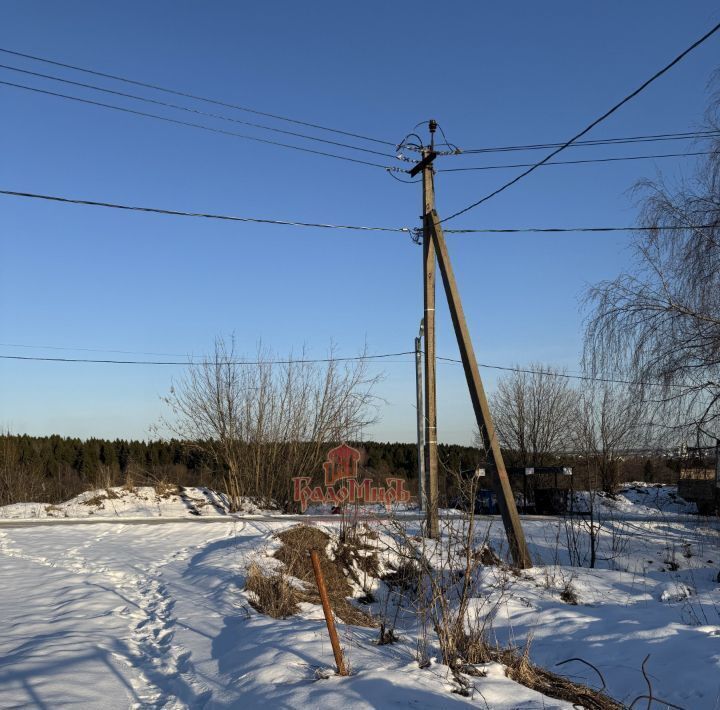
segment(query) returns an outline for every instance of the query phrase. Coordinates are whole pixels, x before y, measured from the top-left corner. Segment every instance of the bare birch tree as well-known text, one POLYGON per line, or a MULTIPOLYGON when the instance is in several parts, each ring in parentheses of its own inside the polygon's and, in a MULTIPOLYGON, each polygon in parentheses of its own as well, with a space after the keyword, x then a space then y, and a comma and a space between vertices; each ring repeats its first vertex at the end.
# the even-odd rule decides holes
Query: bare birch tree
POLYGON ((706 130, 716 132, 701 143, 711 153, 701 160, 693 178, 675 185, 663 180, 640 182, 635 188, 641 207, 639 224, 650 231, 637 232, 634 243, 634 262, 630 269, 613 280, 599 283, 590 290, 588 296, 591 312, 586 333, 585 361, 592 374, 618 374, 644 384, 643 396, 656 406, 656 414, 663 423, 715 435, 720 433, 720 259, 720 94, 715 94, 706 115, 706 130))

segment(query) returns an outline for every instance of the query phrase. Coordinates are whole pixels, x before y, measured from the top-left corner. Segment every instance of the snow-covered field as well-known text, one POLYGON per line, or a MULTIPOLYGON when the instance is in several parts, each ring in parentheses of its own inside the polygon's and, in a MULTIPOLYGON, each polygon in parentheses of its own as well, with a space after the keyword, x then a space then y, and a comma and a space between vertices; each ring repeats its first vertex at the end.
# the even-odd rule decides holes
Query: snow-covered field
MULTIPOLYGON (((304 603, 298 616, 275 621, 251 608, 244 586, 248 564, 263 559, 277 545, 274 534, 295 524, 281 518, 235 519, 225 516, 201 525, 188 522, 135 526, 120 520, 84 526, 58 519, 49 527, 0 527, 0 708, 72 706, 92 708, 175 707, 383 708, 388 707, 446 708, 464 705, 494 708, 570 708, 570 704, 547 698, 508 679, 497 663, 486 667, 486 677, 475 677, 469 698, 451 692, 458 687, 448 669, 436 660, 426 669, 417 667, 414 619, 400 616, 398 643, 377 646, 378 630, 338 624, 352 675, 346 679, 331 674, 332 655, 320 606, 304 603)), ((655 695, 688 710, 720 708, 720 537, 717 520, 686 518, 658 519, 658 506, 646 497, 635 503, 631 493, 619 502, 624 513, 603 521, 599 568, 570 567, 565 523, 557 518, 523 522, 536 567, 516 576, 496 567, 483 568, 482 590, 476 606, 492 610, 492 635, 501 643, 523 645, 530 636, 532 661, 597 687, 597 675, 582 663, 554 664, 578 656, 599 668, 613 697, 627 704, 648 690, 640 668, 644 658, 655 695), (564 603, 559 593, 571 585, 579 604, 564 603)), ((488 535, 495 549, 502 550, 504 535, 498 520, 480 520, 478 538, 488 535)), ((136 517, 142 504, 157 517, 157 501, 133 502, 128 498, 123 504, 136 517)), ((387 521, 372 522, 383 540, 387 521)), ((316 523, 333 532, 340 521, 316 523)), ((418 532, 418 522, 406 521, 411 533, 418 532)), ((380 611, 381 595, 370 610, 380 611)), ((672 497, 668 488, 658 500, 672 497)), ((180 515, 180 509, 161 515, 180 515)))

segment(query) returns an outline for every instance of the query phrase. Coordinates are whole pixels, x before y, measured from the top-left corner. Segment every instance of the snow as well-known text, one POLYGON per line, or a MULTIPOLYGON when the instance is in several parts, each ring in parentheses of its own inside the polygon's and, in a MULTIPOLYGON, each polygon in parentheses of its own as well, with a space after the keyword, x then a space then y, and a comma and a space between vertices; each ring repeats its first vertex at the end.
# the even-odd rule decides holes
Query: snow
MULTIPOLYGON (((226 708, 409 707, 570 708, 570 704, 545 697, 508 679, 501 664, 480 665, 484 677, 471 677, 471 695, 461 696, 450 670, 439 662, 439 649, 431 644, 432 665, 421 669, 415 660, 417 623, 410 613, 399 618, 397 643, 377 646, 378 630, 337 624, 352 673, 347 679, 336 676, 321 607, 304 602, 299 614, 284 620, 271 619, 250 607, 244 576, 251 562, 277 567, 275 534, 296 523, 277 516, 234 518, 206 505, 200 511, 215 517, 202 525, 174 521, 152 526, 133 524, 122 516, 193 517, 181 499, 161 500, 141 488, 135 495, 108 499, 91 515, 114 517, 89 526, 62 519, 43 527, 0 526, 0 707, 75 705, 90 708, 226 708)), ((523 524, 536 567, 516 575, 497 567, 483 567, 481 592, 473 608, 492 613, 491 636, 500 643, 523 647, 528 638, 533 662, 597 687, 598 676, 582 663, 555 664, 578 656, 600 669, 612 696, 627 704, 647 689, 641 670, 644 657, 655 695, 688 710, 720 708, 720 546, 717 520, 657 518, 658 506, 637 505, 624 493, 629 521, 618 515, 602 520, 598 569, 570 567, 565 520, 528 518, 523 524), (579 604, 567 604, 559 595, 570 585, 579 604)), ((481 518, 476 536, 501 552, 505 546, 501 523, 481 518)), ((73 517, 80 516, 90 494, 58 507, 73 517)), ((381 542, 391 534, 387 522, 373 521, 381 542)), ((321 523, 328 532, 338 531, 338 516, 321 523)), ((49 513, 27 505, 24 510, 45 518, 49 513)), ((418 522, 407 520, 408 533, 419 532, 418 522)), ((205 498, 199 489, 187 489, 192 497, 205 498)), ((3 517, 17 517, 22 509, 16 507, 3 517)), ((371 609, 379 611, 381 598, 371 609)))
MULTIPOLYGON (((75 519, 92 517, 133 518, 160 517, 223 516, 228 514, 228 501, 224 495, 203 487, 140 486, 136 487, 118 487, 90 490, 60 504, 20 503, 0 507, 0 519, 25 519, 54 518, 75 519)), ((247 514, 259 514, 265 512, 250 500, 243 500, 242 511, 247 514)))
MULTIPOLYGON (((603 493, 596 493, 595 504, 605 515, 635 515, 639 516, 676 515, 698 515, 696 503, 686 501, 678 495, 677 486, 673 485, 650 484, 643 482, 632 482, 622 486, 616 495, 611 497, 603 493)), ((589 504, 587 492, 575 492, 575 504, 578 511, 586 509, 589 504)))

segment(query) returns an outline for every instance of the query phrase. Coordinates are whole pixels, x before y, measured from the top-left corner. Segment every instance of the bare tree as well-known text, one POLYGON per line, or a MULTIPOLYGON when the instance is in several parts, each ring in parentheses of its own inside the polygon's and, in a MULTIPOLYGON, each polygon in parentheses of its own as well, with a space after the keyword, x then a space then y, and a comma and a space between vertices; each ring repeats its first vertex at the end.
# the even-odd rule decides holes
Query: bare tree
POLYGON ((591 479, 589 484, 590 490, 600 486, 605 493, 614 494, 618 485, 623 454, 633 449, 643 448, 648 442, 648 429, 645 419, 646 404, 642 398, 637 396, 635 389, 623 385, 603 383, 590 383, 581 392, 580 408, 574 425, 575 450, 587 461, 591 479))
POLYGON ((704 141, 711 153, 701 161, 693 179, 670 185, 664 180, 640 182, 635 188, 641 204, 640 225, 650 230, 637 233, 634 243, 634 262, 632 268, 615 279, 597 284, 589 291, 588 300, 592 310, 586 333, 585 362, 592 373, 618 373, 645 385, 643 395, 652 403, 665 424, 718 433, 720 422, 720 137, 720 94, 715 94, 706 113, 707 129, 716 133, 704 141))
POLYGON ((501 442, 519 466, 546 466, 555 453, 568 448, 572 441, 572 425, 577 409, 577 393, 563 376, 563 371, 539 364, 531 364, 528 369, 534 372, 515 372, 499 380, 497 390, 491 398, 491 408, 501 442))
POLYGON ((207 452, 226 473, 226 488, 232 504, 238 506, 243 495, 288 507, 291 503, 291 480, 292 476, 311 475, 318 471, 328 444, 352 438, 376 418, 375 400, 372 391, 380 376, 368 376, 366 359, 339 362, 331 355, 324 363, 310 362, 301 356, 278 363, 269 351, 260 347, 253 361, 243 361, 236 357, 234 340, 217 339, 212 357, 190 367, 186 375, 172 387, 170 394, 165 400, 173 414, 163 422, 176 436, 207 452))

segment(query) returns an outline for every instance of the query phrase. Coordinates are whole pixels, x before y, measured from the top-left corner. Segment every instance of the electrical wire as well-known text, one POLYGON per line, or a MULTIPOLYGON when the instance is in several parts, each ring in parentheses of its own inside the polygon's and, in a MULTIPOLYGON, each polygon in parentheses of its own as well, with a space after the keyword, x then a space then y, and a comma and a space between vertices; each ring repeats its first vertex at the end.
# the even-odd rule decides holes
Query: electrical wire
MULTIPOLYGON (((165 366, 196 366, 208 363, 207 357, 197 361, 188 360, 182 361, 130 360, 28 356, 0 354, 0 359, 8 360, 70 363, 165 366)), ((651 383, 620 379, 596 377, 510 366, 495 365, 477 362, 480 368, 562 378, 605 383, 650 386, 666 386, 660 383, 651 383)), ((264 361, 228 360, 226 364, 254 366, 264 364, 277 365, 322 363, 352 361, 378 360, 409 355, 415 356, 416 350, 361 356, 312 359, 295 359, 264 361)), ((463 364, 461 359, 437 356, 437 361, 455 364, 463 364)), ((14 344, 9 347, 32 347, 43 348, 52 346, 29 346, 14 344)), ((129 351, 106 351, 83 348, 81 349, 100 352, 131 352, 129 351)), ((82 348, 68 348, 67 349, 79 350, 82 348)), ((408 364, 415 360, 406 360, 408 364)))
MULTIPOLYGON (((103 364, 157 366, 202 366, 209 361, 167 361, 145 360, 126 360, 104 359, 27 356, 0 354, 0 359, 8 360, 52 362, 61 363, 82 363, 103 364)), ((408 355, 415 355, 415 350, 401 352, 362 356, 309 359, 296 359, 257 361, 239 360, 221 360, 222 365, 254 366, 269 365, 311 364, 342 362, 375 360, 408 355)))
POLYGON ((46 345, 34 344, 0 343, 0 347, 20 348, 42 350, 69 351, 76 351, 121 354, 146 355, 161 357, 187 357, 187 353, 176 353, 122 350, 95 348, 46 345))
POLYGON ((422 177, 415 179, 405 179, 401 178, 394 174, 394 172, 389 171, 388 174, 396 180, 406 184, 414 184, 422 181, 422 177))
POLYGON ((717 229, 717 225, 708 224, 706 225, 689 225, 685 226, 671 225, 661 227, 639 226, 629 226, 625 227, 611 226, 581 227, 559 227, 537 228, 505 228, 457 229, 445 230, 446 234, 492 233, 501 234, 528 233, 571 233, 575 232, 584 233, 623 232, 634 231, 639 232, 695 230, 702 229, 717 229))
POLYGON ((280 115, 261 111, 243 106, 167 88, 155 84, 144 82, 86 68, 4 48, 0 48, 0 52, 93 75, 166 93, 194 100, 201 101, 232 109, 304 126, 394 147, 395 143, 360 134, 333 128, 280 115))
MULTIPOLYGON (((696 151, 698 152, 676 153, 631 156, 624 156, 588 159, 583 159, 564 161, 551 161, 543 163, 542 167, 562 165, 572 165, 598 163, 603 163, 652 159, 687 157, 716 154, 718 151, 696 151)), ((437 169, 436 172, 442 173, 455 172, 478 171, 530 167, 534 164, 519 164, 497 165, 437 169)))
POLYGON ((175 124, 239 138, 265 144, 288 148, 295 150, 365 165, 381 168, 388 171, 402 171, 402 169, 327 152, 257 137, 177 119, 96 101, 11 82, 0 80, 0 85, 8 86, 55 97, 114 110, 130 114, 163 121, 175 124))
MULTIPOLYGON (((570 147, 588 147, 649 142, 655 142, 685 140, 700 138, 708 138, 720 136, 720 131, 714 130, 685 132, 657 134, 578 141, 574 142, 570 147)), ((463 155, 483 154, 501 152, 527 151, 556 148, 564 145, 561 143, 544 143, 538 144, 515 145, 462 150, 463 155)))
POLYGON ((51 75, 14 67, 0 63, 0 68, 75 86, 165 107, 211 118, 248 126, 281 134, 288 135, 322 143, 377 155, 392 159, 398 159, 395 155, 389 153, 336 141, 321 138, 305 134, 272 127, 217 114, 124 92, 109 89, 91 84, 75 81, 51 75))
POLYGON ((443 223, 455 218, 473 209, 501 193, 549 161, 554 157, 590 131, 634 98, 655 81, 677 64, 691 52, 720 30, 720 22, 711 29, 633 91, 592 122, 578 133, 546 156, 541 160, 498 188, 471 204, 453 213, 440 221, 443 223))
MULTIPOLYGON (((43 200, 74 205, 100 207, 172 216, 189 217, 296 227, 408 233, 412 234, 414 230, 408 227, 387 227, 303 222, 183 211, 88 200, 34 193, 0 189, 0 195, 43 200)), ((651 227, 643 226, 601 226, 579 227, 552 227, 452 229, 446 230, 446 234, 471 234, 476 233, 499 234, 530 233, 573 233, 613 232, 680 231, 687 229, 715 229, 718 225, 699 225, 651 227)))
POLYGON ((166 215, 209 219, 238 222, 244 222, 314 228, 366 231, 401 232, 410 233, 410 229, 406 227, 383 227, 304 222, 247 217, 207 213, 189 212, 150 207, 135 206, 106 202, 78 199, 34 193, 5 190, 0 190, 0 195, 37 199, 68 204, 102 207, 116 209, 166 215))
MULTIPOLYGON (((477 362, 478 366, 482 368, 515 372, 526 374, 531 374, 568 379, 598 382, 609 384, 623 384, 639 386, 676 387, 681 387, 684 385, 676 384, 672 384, 666 385, 662 383, 636 381, 621 379, 588 376, 558 372, 554 372, 509 366, 494 365, 477 362)), ((456 358, 452 358, 437 356, 438 361, 456 364, 462 364, 462 360, 456 358)))

